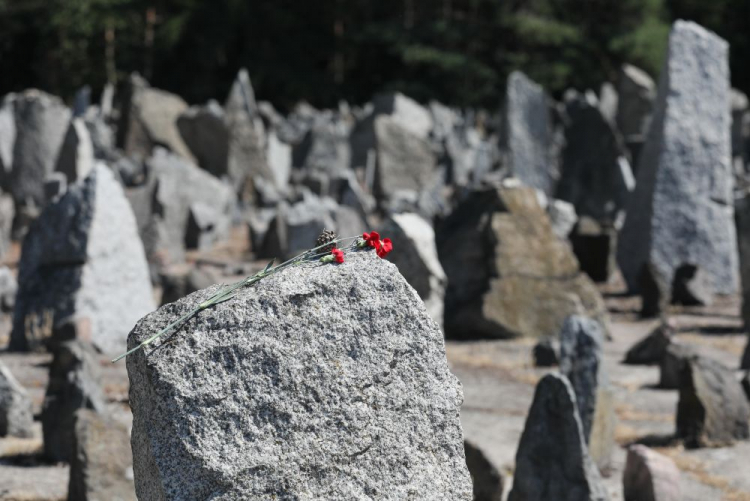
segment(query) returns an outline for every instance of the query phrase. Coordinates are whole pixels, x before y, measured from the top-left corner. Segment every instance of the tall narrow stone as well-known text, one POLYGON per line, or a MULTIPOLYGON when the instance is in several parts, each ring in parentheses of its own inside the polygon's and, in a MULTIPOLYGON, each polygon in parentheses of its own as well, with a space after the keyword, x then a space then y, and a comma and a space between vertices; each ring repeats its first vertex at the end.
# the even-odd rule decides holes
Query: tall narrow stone
POLYGON ((0 437, 8 436, 25 438, 33 436, 33 423, 32 402, 27 392, 16 379, 5 364, 0 361, 0 437))
POLYGON ((558 174, 551 158, 552 129, 546 94, 542 88, 518 70, 508 76, 504 121, 504 145, 510 170, 523 183, 538 189, 549 195, 553 194, 558 174))
POLYGON ((94 149, 90 134, 85 122, 82 118, 74 118, 71 122, 67 132, 57 159, 56 170, 63 173, 69 183, 85 178, 94 167, 94 149))
POLYGON ((621 133, 627 138, 634 137, 638 138, 644 136, 648 130, 649 125, 656 95, 656 86, 652 78, 642 70, 626 63, 621 67, 618 85, 619 98, 617 112, 617 125, 621 133))
POLYGON ((618 262, 630 290, 639 291, 644 298, 644 312, 654 313, 676 299, 674 291, 699 287, 711 294, 728 294, 738 291, 738 266, 736 236, 733 217, 729 94, 728 43, 692 22, 676 21, 671 32, 667 59, 661 77, 656 108, 648 138, 642 152, 635 190, 631 198, 625 223, 618 242, 618 262))
POLYGON ((553 499, 561 501, 606 501, 608 497, 596 467, 589 456, 576 404, 575 393, 566 377, 555 374, 548 374, 541 379, 537 386, 516 456, 516 467, 509 501, 547 501, 553 499))

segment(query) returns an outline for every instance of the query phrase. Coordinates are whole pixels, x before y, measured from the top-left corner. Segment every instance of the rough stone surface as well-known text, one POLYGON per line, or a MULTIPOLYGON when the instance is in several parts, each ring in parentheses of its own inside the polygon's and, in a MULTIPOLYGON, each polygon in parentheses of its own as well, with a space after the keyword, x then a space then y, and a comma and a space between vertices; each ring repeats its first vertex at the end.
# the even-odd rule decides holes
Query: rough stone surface
POLYGON ((16 379, 5 364, 0 361, 0 437, 8 436, 25 438, 33 436, 33 423, 32 402, 27 392, 16 379))
POLYGON ((168 148, 175 153, 187 159, 192 160, 192 156, 179 133, 177 126, 177 118, 188 109, 187 103, 177 95, 158 89, 150 87, 147 81, 136 74, 132 74, 130 80, 118 130, 118 145, 124 150, 127 155, 136 156, 142 159, 148 158, 153 148, 158 145, 168 148))
POLYGON ((0 180, 3 187, 7 187, 8 178, 13 166, 13 152, 16 135, 16 131, 14 105, 15 95, 9 93, 2 101, 0 105, 0 180))
POLYGON ((19 289, 15 306, 10 348, 16 350, 35 349, 51 335, 52 330, 73 318, 89 320, 91 326, 92 341, 96 347, 106 353, 115 354, 125 348, 127 334, 138 319, 155 307, 142 243, 138 237, 135 219, 121 187, 109 169, 99 163, 87 178, 70 188, 58 202, 50 205, 32 225, 24 242, 18 274, 19 289))
POLYGON ((642 136, 647 133, 656 95, 656 86, 652 78, 645 72, 634 66, 626 64, 621 67, 618 85, 618 92, 619 96, 617 114, 617 127, 624 136, 642 136))
POLYGON ((73 451, 71 459, 68 501, 137 501, 132 476, 132 455, 128 429, 118 422, 88 409, 79 409, 75 415, 73 451))
POLYGON ((54 461, 70 461, 74 452, 75 414, 80 409, 90 409, 97 413, 103 414, 107 412, 103 391, 99 384, 101 376, 92 347, 83 341, 70 341, 60 345, 50 367, 49 381, 45 395, 41 418, 43 431, 44 453, 47 458, 54 461))
POLYGON ((557 176, 550 154, 552 131, 546 95, 541 87, 519 71, 515 71, 508 77, 505 108, 504 146, 510 170, 523 183, 538 189, 548 195, 553 195, 557 176))
POLYGON ((14 106, 16 133, 13 152, 13 165, 8 185, 9 191, 13 195, 17 206, 30 206, 42 207, 44 203, 44 181, 47 175, 53 171, 69 124, 71 113, 60 99, 37 90, 30 90, 15 96, 14 106))
POLYGON ((562 240, 567 240, 569 234, 576 224, 578 217, 574 205, 565 201, 554 199, 548 205, 547 210, 554 233, 562 240))
POLYGON ((585 440, 593 460, 601 470, 609 467, 614 446, 615 421, 613 395, 603 363, 603 349, 604 335, 600 323, 588 318, 575 315, 566 319, 560 333, 560 372, 569 379, 576 395, 576 400, 585 440))
POLYGON ((437 244, 440 260, 448 277, 445 310, 445 328, 448 336, 460 338, 475 337, 540 337, 557 335, 565 319, 572 314, 585 314, 607 325, 607 316, 602 298, 591 281, 578 271, 578 264, 569 246, 554 234, 548 217, 540 205, 535 190, 523 187, 494 187, 472 192, 437 229, 437 244))
POLYGON ((739 256, 740 274, 742 293, 742 307, 741 312, 744 323, 746 327, 750 327, 750 191, 746 190, 737 195, 734 202, 735 210, 735 222, 737 233, 739 256))
MULTIPOLYGON (((134 415, 132 438, 136 491, 141 499, 254 499, 264 497, 282 499, 431 499, 472 500, 472 487, 465 460, 458 410, 463 398, 459 381, 448 370, 442 334, 417 295, 393 266, 370 251, 350 253, 342 265, 307 264, 267 277, 252 288, 241 290, 235 298, 199 315, 167 343, 134 354, 126 360, 130 379, 130 401, 134 415)), ((132 347, 215 292, 216 286, 193 294, 144 318, 129 336, 132 347)))
POLYGON ((87 126, 82 118, 75 118, 71 121, 57 158, 56 171, 63 173, 69 183, 85 178, 94 167, 94 147, 87 126))
POLYGON ((0 192, 0 258, 4 257, 11 247, 12 243, 12 230, 15 213, 14 201, 11 195, 0 192))
POLYGON ((718 362, 701 356, 694 355, 687 358, 680 373, 679 398, 676 420, 676 435, 684 440, 687 446, 693 447, 729 445, 736 441, 750 438, 749 422, 750 416, 750 407, 742 389, 733 372, 718 362))
POLYGON ((480 447, 478 447, 465 439, 464 446, 467 466, 472 479, 474 501, 503 501, 503 477, 497 466, 490 461, 480 447))
POLYGON ((12 312, 15 304, 15 300, 18 288, 18 286, 16 278, 12 271, 6 266, 0 266, 0 310, 4 312, 12 312))
POLYGON ((590 91, 584 94, 566 93, 566 114, 569 120, 565 128, 565 136, 566 142, 562 157, 562 167, 556 197, 574 204, 577 215, 591 217, 601 224, 612 227, 624 209, 627 198, 635 186, 635 180, 628 162, 624 145, 613 125, 605 117, 600 110, 597 98, 590 91))
POLYGON ((736 235, 733 221, 729 91, 728 46, 726 42, 692 22, 676 21, 670 36, 669 51, 660 83, 656 109, 649 135, 641 155, 636 187, 618 243, 618 262, 630 290, 642 292, 645 312, 657 312, 673 299, 671 290, 677 271, 683 267, 699 267, 705 274, 713 294, 728 294, 738 291, 738 265, 736 235))
POLYGON ((556 374, 548 374, 541 379, 537 386, 534 398, 518 448, 513 486, 508 501, 546 501, 552 499, 563 501, 595 500, 602 501, 609 499, 596 467, 589 456, 577 410, 575 394, 567 378, 556 374))
POLYGON ((435 242, 435 234, 431 225, 418 215, 411 213, 405 213, 392 216, 384 225, 381 232, 381 237, 387 237, 391 239, 396 250, 388 255, 388 260, 394 263, 407 281, 417 292, 425 303, 427 310, 435 321, 442 326, 443 322, 443 310, 445 290, 447 278, 438 258, 435 242))
POLYGON ((669 346, 675 333, 675 328, 667 322, 663 322, 646 336, 630 348, 626 354, 623 363, 634 365, 646 365, 659 364, 665 357, 669 346))
POLYGON ((624 501, 679 501, 683 500, 680 482, 680 472, 672 459, 648 448, 643 445, 638 444, 629 446, 623 478, 624 501))

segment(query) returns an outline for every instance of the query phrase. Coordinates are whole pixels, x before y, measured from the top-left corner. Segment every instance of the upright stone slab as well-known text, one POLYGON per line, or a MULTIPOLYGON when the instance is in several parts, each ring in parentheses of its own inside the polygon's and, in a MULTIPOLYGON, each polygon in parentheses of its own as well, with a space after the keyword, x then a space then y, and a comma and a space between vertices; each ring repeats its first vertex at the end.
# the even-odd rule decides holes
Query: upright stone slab
POLYGON ((128 429, 120 423, 89 409, 79 409, 75 415, 73 450, 71 458, 68 501, 96 501, 101 500, 124 501, 137 501, 131 472, 132 464, 132 455, 128 429))
POLYGON ((448 278, 445 305, 445 329, 447 336, 456 338, 487 337, 541 337, 558 335, 565 319, 572 314, 587 315, 607 325, 608 318, 602 298, 593 283, 579 271, 578 264, 569 246, 553 233, 549 218, 540 204, 535 189, 509 185, 501 187, 491 187, 469 193, 448 218, 441 222, 436 229, 438 255, 448 278))
POLYGON ((633 365, 649 365, 660 364, 666 355, 668 348, 672 343, 675 332, 674 326, 665 321, 629 349, 624 358, 623 363, 633 365))
POLYGON ((641 155, 636 184, 618 244, 618 262, 630 290, 639 291, 644 298, 644 310, 655 313, 674 299, 672 291, 676 277, 681 273, 695 277, 705 276, 706 284, 712 294, 729 294, 738 291, 738 265, 736 236, 733 222, 729 92, 728 46, 724 40, 691 22, 676 21, 671 33, 667 58, 660 82, 656 109, 648 138, 641 155))
MULTIPOLYGON (((472 485, 465 461, 459 407, 463 399, 460 384, 447 365, 443 337, 413 290, 393 265, 369 251, 349 253, 342 265, 306 264, 271 276, 191 320, 168 344, 134 353, 127 360, 133 421, 132 440, 137 497, 148 500, 298 498, 323 499, 401 499, 412 495, 421 499, 472 500, 472 485)), ((163 308, 141 320, 128 338, 131 348, 217 291, 213 286, 163 308)))
POLYGON ((573 92, 566 93, 566 113, 569 120, 565 128, 566 143, 563 152, 561 173, 556 197, 574 204, 577 215, 591 217, 603 226, 612 228, 624 209, 627 198, 635 186, 635 182, 621 137, 600 110, 598 100, 592 92, 588 91, 584 95, 573 92))
POLYGON ((273 174, 269 169, 265 153, 265 132, 262 120, 258 113, 253 90, 246 69, 241 69, 235 80, 225 103, 225 121, 229 134, 227 173, 236 191, 244 199, 252 198, 248 185, 256 177, 260 177, 270 182, 275 182, 273 174))
POLYGON ((557 177, 550 153, 552 138, 552 131, 546 94, 542 88, 519 71, 515 71, 508 76, 504 120, 504 132, 503 141, 510 172, 524 183, 538 189, 548 195, 553 195, 557 177))
POLYGON ((10 249, 12 244, 12 231, 15 212, 14 200, 10 194, 0 192, 0 257, 4 257, 10 249))
POLYGON ((679 501, 683 500, 680 482, 680 472, 673 460, 643 445, 638 444, 629 446, 623 478, 624 501, 679 501))
POLYGON ((606 501, 608 497, 596 467, 589 456, 577 410, 575 393, 566 377, 555 374, 548 374, 541 379, 537 386, 534 398, 518 448, 512 489, 508 501, 547 501, 551 499, 562 501, 606 501))
POLYGON ((71 121, 67 132, 57 159, 56 167, 56 171, 63 173, 69 183, 85 178, 94 167, 94 147, 87 127, 85 121, 81 118, 75 118, 71 121))
POLYGON ((609 384, 603 361, 603 350, 604 334, 599 323, 591 319, 579 316, 571 316, 566 319, 560 334, 560 372, 568 378, 576 394, 576 400, 585 440, 589 447, 591 457, 601 470, 609 467, 614 446, 615 419, 613 391, 609 384))
POLYGON ((718 362, 698 355, 687 357, 680 374, 679 397, 676 419, 676 436, 683 439, 688 447, 716 446, 731 445, 736 441, 750 438, 749 420, 750 416, 750 408, 741 386, 732 371, 718 362))
POLYGON ((374 125, 376 140, 376 153, 377 163, 375 183, 375 193, 381 203, 388 204, 389 200, 395 199, 403 192, 411 192, 417 194, 433 183, 438 173, 435 157, 428 142, 412 133, 390 117, 384 115, 376 117, 374 125))
POLYGON ((229 151, 229 131, 226 124, 224 110, 216 101, 211 101, 203 106, 195 106, 191 107, 179 116, 176 123, 182 138, 196 159, 197 165, 219 178, 227 175, 229 151))
POLYGON ((16 134, 13 152, 13 165, 8 185, 8 189, 15 199, 17 207, 42 207, 44 203, 44 181, 47 175, 54 170, 59 152, 70 120, 71 112, 60 99, 38 90, 32 89, 15 96, 14 103, 16 134))
POLYGON ((105 414, 107 410, 103 391, 100 385, 101 376, 92 346, 83 341, 69 341, 59 346, 50 367, 49 381, 45 395, 41 418, 43 431, 44 451, 46 458, 55 461, 70 461, 74 453, 74 444, 76 413, 79 409, 90 409, 99 414, 105 414))
POLYGON ((31 227, 23 245, 18 278, 19 288, 15 306, 10 349, 25 350, 38 348, 54 330, 72 319, 85 320, 89 323, 91 340, 96 347, 106 353, 116 354, 125 348, 127 333, 140 317, 155 308, 142 242, 139 238, 133 213, 120 185, 105 165, 98 163, 88 177, 70 188, 60 200, 48 206, 31 227), (39 328, 47 322, 51 324, 45 329, 39 328))
POLYGON ((25 438, 33 436, 33 421, 32 402, 26 391, 15 378, 6 365, 0 362, 0 437, 8 436, 25 438))
POLYGON ((736 227, 738 244, 742 300, 741 314, 745 327, 750 327, 750 190, 744 190, 736 195, 734 202, 735 214, 735 223, 736 227))
POLYGON ((652 78, 642 70, 629 64, 625 64, 621 67, 618 85, 618 91, 619 97, 617 111, 617 126, 624 137, 642 137, 647 133, 656 96, 656 86, 652 78))
POLYGON ((393 252, 388 255, 388 260, 394 263, 410 285, 415 289, 425 303, 427 309, 433 319, 442 327, 445 289, 447 282, 447 278, 438 258, 435 242, 435 233, 430 224, 421 217, 412 213, 404 213, 391 216, 382 228, 381 235, 390 238, 398 252, 393 252))
POLYGON ((146 80, 134 73, 130 76, 127 91, 118 129, 118 144, 128 155, 144 159, 150 155, 153 148, 157 145, 168 148, 175 153, 187 159, 192 160, 192 155, 182 139, 177 128, 177 119, 189 107, 183 99, 176 95, 160 89, 152 88, 146 80))

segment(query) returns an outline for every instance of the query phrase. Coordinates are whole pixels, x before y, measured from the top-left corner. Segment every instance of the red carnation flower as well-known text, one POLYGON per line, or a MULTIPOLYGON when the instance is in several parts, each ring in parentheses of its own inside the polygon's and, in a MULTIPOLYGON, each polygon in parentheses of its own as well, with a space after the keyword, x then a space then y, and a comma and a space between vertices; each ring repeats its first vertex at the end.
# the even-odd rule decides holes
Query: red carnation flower
POLYGON ((384 238, 377 249, 377 254, 380 258, 384 258, 393 248, 392 242, 390 238, 384 238))
POLYGON ((367 245, 376 249, 380 249, 381 244, 379 232, 373 231, 370 233, 366 233, 368 232, 363 233, 363 237, 367 245))
POLYGON ((344 252, 338 248, 334 248, 331 252, 334 258, 337 263, 343 263, 344 261, 344 252))

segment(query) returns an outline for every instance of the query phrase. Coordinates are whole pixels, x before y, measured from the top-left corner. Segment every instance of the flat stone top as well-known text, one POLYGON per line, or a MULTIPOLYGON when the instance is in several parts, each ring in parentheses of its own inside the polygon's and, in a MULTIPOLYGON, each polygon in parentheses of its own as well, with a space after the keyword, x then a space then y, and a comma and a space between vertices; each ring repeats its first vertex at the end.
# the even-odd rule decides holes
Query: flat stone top
MULTIPOLYGON (((465 465, 458 411, 463 398, 460 384, 448 368, 442 334, 415 292, 393 266, 370 250, 349 253, 344 264, 304 264, 281 272, 241 291, 235 298, 201 313, 156 350, 141 350, 127 359, 134 416, 133 446, 135 458, 153 453, 155 468, 135 466, 137 487, 162 485, 167 495, 152 499, 202 499, 220 493, 215 499, 253 499, 260 495, 300 495, 299 499, 471 499, 471 485, 465 465)), ((214 286, 166 306, 142 319, 128 338, 131 347, 217 291, 214 286)))

